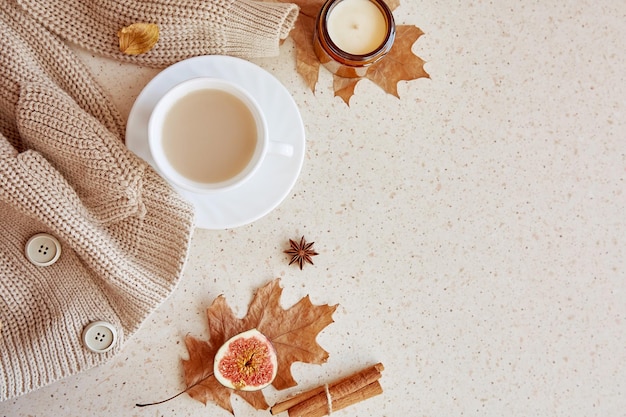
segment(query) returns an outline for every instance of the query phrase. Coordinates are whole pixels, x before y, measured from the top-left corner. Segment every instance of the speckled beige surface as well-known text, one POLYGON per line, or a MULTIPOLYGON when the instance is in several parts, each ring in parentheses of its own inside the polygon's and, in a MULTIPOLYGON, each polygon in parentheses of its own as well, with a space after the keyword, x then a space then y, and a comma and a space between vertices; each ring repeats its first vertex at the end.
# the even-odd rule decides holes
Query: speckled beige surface
MULTIPOLYGON (((121 354, 109 364, 0 405, 0 416, 228 416, 228 412, 183 396, 162 405, 140 409, 133 404, 166 398, 182 388, 180 357, 185 357, 184 335, 208 336, 203 311, 220 293, 243 316, 254 289, 275 277, 281 277, 285 307, 309 293, 314 304, 339 304, 334 321, 317 339, 331 355, 327 365, 296 364, 292 371, 304 389, 376 362, 384 362, 384 394, 332 415, 341 416, 626 416, 626 47, 626 2, 613 0, 464 2, 405 0, 395 13, 397 23, 418 25, 426 33, 413 47, 426 60, 431 79, 399 83, 400 99, 390 96, 368 81, 361 81, 349 107, 332 95, 330 74, 323 71, 314 95, 295 72, 293 43, 283 44, 280 57, 254 61, 280 79, 300 107, 307 135, 307 150, 302 173, 290 196, 273 212, 250 225, 226 231, 196 230, 182 285, 129 342, 121 354), (283 250, 288 239, 304 234, 321 254, 303 271, 288 266, 283 250)), ((157 71, 110 62, 82 53, 126 117, 136 96, 157 71)), ((236 416, 268 416, 240 401, 234 400, 236 416)), ((267 389, 270 403, 288 394, 267 389)))

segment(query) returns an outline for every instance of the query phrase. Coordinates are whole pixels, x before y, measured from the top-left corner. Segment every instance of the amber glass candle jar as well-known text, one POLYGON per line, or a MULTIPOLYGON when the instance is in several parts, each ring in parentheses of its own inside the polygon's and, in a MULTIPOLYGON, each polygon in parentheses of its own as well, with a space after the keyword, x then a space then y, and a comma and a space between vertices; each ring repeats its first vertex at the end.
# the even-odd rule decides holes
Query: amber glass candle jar
POLYGON ((314 35, 314 46, 315 52, 321 63, 333 73, 339 76, 349 78, 363 77, 367 71, 368 67, 382 59, 390 50, 395 38, 395 24, 391 10, 382 0, 327 0, 317 17, 314 35))

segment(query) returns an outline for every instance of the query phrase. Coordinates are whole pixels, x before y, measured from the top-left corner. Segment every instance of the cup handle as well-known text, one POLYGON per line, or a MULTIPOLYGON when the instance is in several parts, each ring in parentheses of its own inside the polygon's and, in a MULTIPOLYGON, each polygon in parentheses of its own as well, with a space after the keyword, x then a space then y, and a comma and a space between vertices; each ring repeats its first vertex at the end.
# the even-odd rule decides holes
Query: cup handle
POLYGON ((282 142, 270 141, 269 144, 268 153, 275 154, 287 157, 292 157, 294 153, 294 147, 290 144, 282 142))

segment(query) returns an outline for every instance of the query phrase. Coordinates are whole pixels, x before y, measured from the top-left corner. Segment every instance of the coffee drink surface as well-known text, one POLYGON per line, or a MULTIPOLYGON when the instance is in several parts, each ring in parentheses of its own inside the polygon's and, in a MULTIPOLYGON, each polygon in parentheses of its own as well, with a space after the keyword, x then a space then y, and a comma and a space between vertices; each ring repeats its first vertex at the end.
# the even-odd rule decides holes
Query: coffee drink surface
POLYGON ((238 98, 227 92, 215 89, 203 89, 189 93, 178 100, 165 115, 162 133, 162 145, 165 156, 176 171, 190 180, 202 183, 217 183, 231 179, 241 172, 251 160, 257 144, 257 126, 253 115, 246 105, 238 98))

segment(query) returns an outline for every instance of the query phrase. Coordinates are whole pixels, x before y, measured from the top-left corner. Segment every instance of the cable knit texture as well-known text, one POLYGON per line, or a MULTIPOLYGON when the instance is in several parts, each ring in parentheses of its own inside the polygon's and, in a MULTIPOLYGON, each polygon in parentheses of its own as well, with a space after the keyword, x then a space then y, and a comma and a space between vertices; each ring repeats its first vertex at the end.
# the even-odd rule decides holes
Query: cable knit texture
POLYGON ((70 41, 105 56, 145 65, 164 66, 197 54, 226 54, 246 57, 276 55, 280 39, 287 36, 297 17, 297 6, 242 0, 100 0, 3 0, 0 17, 0 230, 0 401, 12 398, 107 361, 116 355, 145 319, 174 290, 182 274, 193 227, 193 208, 144 162, 127 150, 123 143, 124 124, 115 106, 65 42, 70 41), (162 36, 153 51, 133 58, 119 53, 116 32, 123 26, 140 21, 158 23, 162 36), (30 237, 43 232, 56 237, 62 246, 59 259, 50 266, 38 266, 30 262, 24 251, 30 237), (82 345, 82 329, 98 319, 111 323, 118 333, 118 342, 107 353, 94 353, 82 345))
POLYGON ((123 143, 124 126, 118 110, 64 41, 72 42, 95 52, 119 60, 160 67, 198 54, 227 54, 245 57, 277 55, 279 40, 287 36, 296 20, 298 6, 243 0, 46 0, 4 0, 0 14, 0 230, 0 401, 15 397, 102 363, 113 357, 152 311, 171 294, 181 276, 193 227, 193 209, 150 166, 126 149, 123 143), (162 36, 154 49, 144 55, 130 56, 119 53, 116 33, 120 28, 136 22, 157 22, 162 36), (51 266, 37 266, 29 261, 24 251, 30 237, 43 232, 56 237, 61 245, 61 257, 51 266), (84 327, 97 320, 109 322, 117 329, 119 338, 112 350, 96 354, 84 347, 81 338, 84 327))
POLYGON ((20 86, 24 83, 36 82, 56 85, 66 91, 81 108, 95 117, 104 126, 119 137, 123 137, 124 127, 120 114, 102 89, 93 81, 86 66, 79 61, 76 56, 63 41, 46 30, 35 19, 25 12, 12 0, 4 0, 0 12, 0 131, 18 151, 24 150, 17 128, 15 110, 20 92, 20 86))
POLYGON ((17 0, 20 5, 53 32, 87 49, 119 59, 156 67, 162 67, 192 56, 212 54, 224 54, 248 58, 278 55, 279 40, 286 38, 295 23, 298 13, 298 6, 287 3, 275 3, 250 0, 102 0, 95 1, 74 0, 17 0), (127 56, 119 52, 117 33, 119 29, 137 22, 156 23, 160 30, 160 38, 153 50, 138 56, 127 56))
POLYGON ((47 84, 30 84, 22 87, 17 109, 17 123, 27 151, 19 152, 4 137, 0 135, 0 210, 3 214, 0 224, 4 237, 0 242, 0 365, 1 399, 13 397, 100 363, 114 355, 141 323, 173 290, 180 276, 186 256, 192 225, 192 209, 143 162, 128 151, 119 139, 83 110, 62 90, 47 84), (119 330, 120 340, 113 350, 104 354, 90 353, 81 343, 82 328, 95 319, 109 321, 119 330), (49 233, 61 241, 62 255, 56 263, 47 267, 34 266, 24 255, 27 238, 39 232, 49 233))

